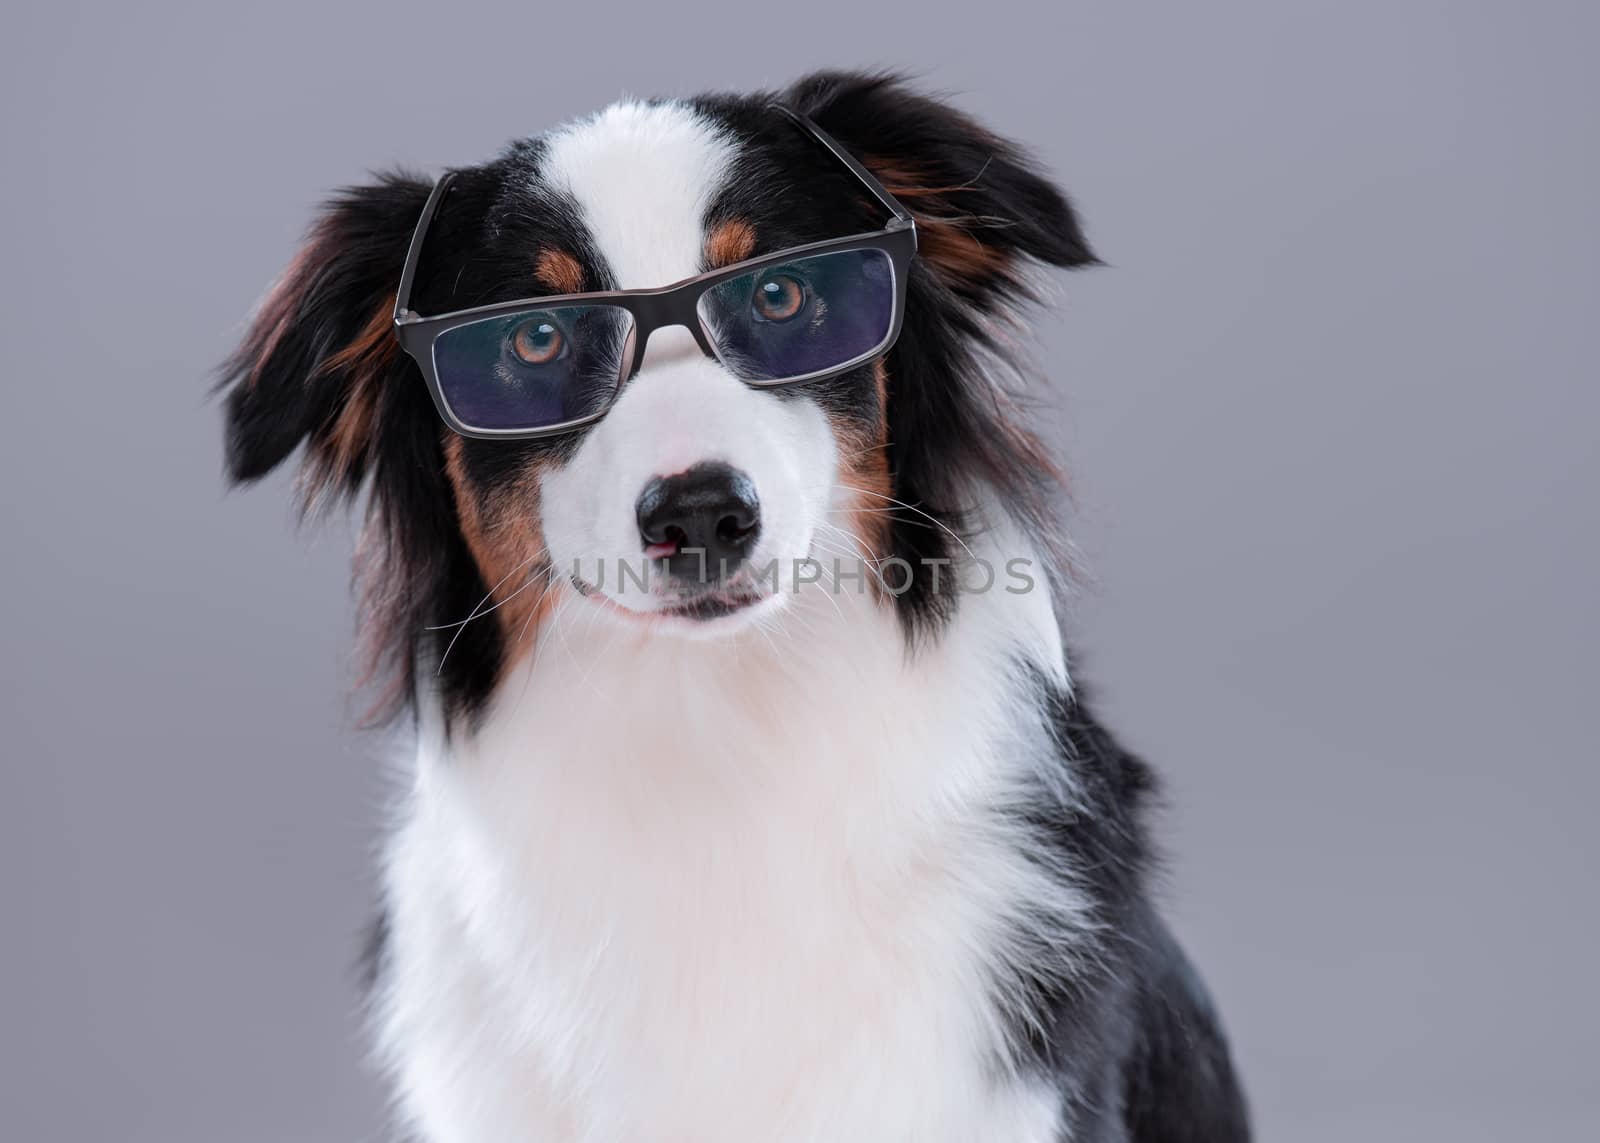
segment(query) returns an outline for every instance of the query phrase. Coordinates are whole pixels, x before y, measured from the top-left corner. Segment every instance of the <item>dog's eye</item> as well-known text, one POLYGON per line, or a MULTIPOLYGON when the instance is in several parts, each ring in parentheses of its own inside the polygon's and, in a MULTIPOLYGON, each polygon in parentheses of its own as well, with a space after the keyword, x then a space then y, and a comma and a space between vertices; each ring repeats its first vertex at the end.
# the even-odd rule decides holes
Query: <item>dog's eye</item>
POLYGON ((565 349, 566 340, 560 328, 546 317, 536 317, 519 324, 511 334, 510 343, 512 351, 523 362, 530 365, 544 365, 556 360, 565 349))
POLYGON ((794 318, 803 308, 806 298, 806 288, 800 280, 786 274, 770 274, 759 279, 756 285, 752 306, 755 315, 759 320, 781 322, 794 318))

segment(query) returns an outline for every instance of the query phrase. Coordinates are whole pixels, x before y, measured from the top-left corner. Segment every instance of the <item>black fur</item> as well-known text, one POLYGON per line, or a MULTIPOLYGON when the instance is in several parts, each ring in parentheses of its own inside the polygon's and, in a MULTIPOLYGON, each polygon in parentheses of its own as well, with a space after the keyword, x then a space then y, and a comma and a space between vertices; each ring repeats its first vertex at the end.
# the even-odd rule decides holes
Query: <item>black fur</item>
POLYGON ((1016 1061, 1045 1073, 1065 1094, 1064 1138, 1077 1143, 1237 1143, 1250 1139, 1248 1117, 1222 1030, 1205 989, 1149 899, 1148 881, 1154 861, 1145 820, 1156 786, 1155 775, 1143 761, 1125 750, 1094 717, 1081 693, 1069 697, 1036 679, 1063 756, 1073 775, 1073 799, 1069 804, 1054 790, 1040 789, 1018 812, 1036 832, 1042 861, 1057 858, 1081 877, 1102 929, 1094 959, 1066 976, 1040 972, 1027 981, 1031 1007, 1012 1021, 1016 1061))
MULTIPOLYGON (((1011 146, 943 103, 914 94, 892 76, 829 72, 807 77, 780 96, 849 148, 894 189, 896 173, 916 174, 931 193, 904 200, 918 216, 924 254, 912 269, 904 328, 887 359, 889 452, 893 497, 914 509, 892 508, 891 554, 915 567, 961 554, 949 531, 966 536, 973 492, 980 483, 996 490, 1029 530, 1048 541, 1054 535, 1057 483, 1046 456, 1012 411, 1014 396, 998 386, 994 364, 1016 368, 998 335, 1014 305, 1033 300, 1023 275, 1026 261, 1073 268, 1096 264, 1071 204, 1011 146), (941 233, 966 237, 990 254, 996 269, 986 274, 949 273, 929 253, 941 233)), ((738 175, 711 211, 754 220, 763 251, 882 224, 881 211, 825 153, 769 107, 771 96, 711 96, 696 102, 747 141, 738 175), (794 194, 773 194, 773 186, 797 188, 794 194)), ((919 574, 896 602, 911 639, 935 634, 960 597, 919 574)), ((849 376, 833 383, 852 412, 875 417, 868 386, 849 376)))
MULTIPOLYGON (((913 269, 903 332, 887 359, 886 408, 869 367, 808 388, 804 394, 847 423, 886 425, 891 479, 893 553, 913 565, 953 558, 970 532, 975 493, 991 488, 1033 536, 1053 536, 1058 476, 1016 412, 1017 399, 993 379, 1005 358, 1001 328, 1029 300, 1028 263, 1077 268, 1096 263, 1070 204, 1013 146, 890 77, 821 73, 781 94, 873 168, 918 216, 923 252, 913 269)), ((309 501, 370 493, 361 582, 372 667, 392 681, 385 713, 413 703, 420 671, 437 669, 442 639, 432 628, 466 616, 490 590, 472 557, 445 464, 447 437, 411 359, 364 335, 386 311, 429 183, 395 174, 338 195, 327 205, 302 254, 226 368, 228 468, 235 481, 254 481, 304 445, 302 471, 309 501)), ((1012 1064, 1047 1074, 1063 1093, 1072 1143, 1239 1143, 1250 1134, 1227 1049, 1203 987, 1148 901, 1150 855, 1143 815, 1154 780, 1094 719, 1084 704, 1034 680, 1078 794, 1070 806, 1051 790, 1012 810, 1032 827, 1041 859, 1082 871, 1106 934, 1091 969, 1069 975, 1041 971, 1024 982, 1028 1010, 1014 1014, 1012 1064)), ((578 256, 586 290, 615 288, 572 203, 537 179, 541 142, 524 140, 490 162, 462 171, 437 217, 420 265, 415 309, 436 313, 558 290, 534 277, 538 251, 553 244, 578 256)), ((693 104, 741 141, 734 178, 708 210, 706 223, 734 217, 753 223, 761 252, 872 228, 880 210, 830 157, 761 96, 708 95, 693 104)), ((508 648, 497 624, 465 626, 437 678, 451 720, 470 720, 491 694, 508 648)), ((463 443, 461 466, 473 489, 501 487, 533 463, 559 463, 581 437, 548 441, 463 443)), ((895 602, 911 645, 936 637, 960 601, 952 582, 918 574, 895 602)), ((367 963, 381 971, 383 929, 377 927, 367 963)))
MULTIPOLYGON (((914 266, 903 333, 887 358, 889 455, 893 498, 890 553, 917 567, 960 554, 948 531, 964 534, 975 487, 992 486, 1036 536, 1053 536, 1055 476, 983 359, 1005 356, 995 332, 1012 305, 1029 298, 1022 274, 1025 259, 1071 268, 1095 262, 1069 203, 1009 145, 946 106, 911 93, 891 78, 824 73, 796 85, 782 96, 874 165, 923 177, 936 194, 907 200, 922 218, 925 248, 942 234, 967 237, 993 264, 984 274, 950 274, 927 254, 914 266)), ((235 481, 254 481, 307 442, 303 479, 309 497, 350 497, 371 488, 362 589, 369 675, 388 684, 374 713, 388 716, 406 707, 415 691, 417 662, 436 660, 443 650, 429 629, 465 616, 489 590, 460 539, 459 521, 441 470, 442 431, 413 362, 397 353, 384 363, 370 427, 354 456, 334 456, 330 440, 352 398, 352 371, 327 366, 388 305, 428 183, 398 173, 341 193, 327 205, 298 262, 223 375, 228 395, 228 466, 235 481)), ((538 181, 539 140, 515 142, 500 158, 462 172, 436 219, 421 264, 414 308, 431 314, 551 291, 532 275, 537 252, 551 244, 579 254, 586 290, 615 286, 590 244, 575 205, 538 181)), ((731 129, 743 142, 737 175, 707 216, 730 215, 754 222, 760 253, 881 224, 880 210, 831 157, 770 106, 773 95, 702 97, 695 106, 731 129)), ((438 680, 452 714, 467 718, 483 706, 507 649, 493 623, 462 630, 438 680)), ((465 442, 464 459, 475 480, 490 484, 541 455, 559 455, 579 438, 541 442, 465 442)), ((935 635, 959 601, 948 585, 919 574, 895 601, 911 639, 935 635)), ((805 395, 840 416, 869 424, 881 415, 869 368, 806 389, 805 395)))

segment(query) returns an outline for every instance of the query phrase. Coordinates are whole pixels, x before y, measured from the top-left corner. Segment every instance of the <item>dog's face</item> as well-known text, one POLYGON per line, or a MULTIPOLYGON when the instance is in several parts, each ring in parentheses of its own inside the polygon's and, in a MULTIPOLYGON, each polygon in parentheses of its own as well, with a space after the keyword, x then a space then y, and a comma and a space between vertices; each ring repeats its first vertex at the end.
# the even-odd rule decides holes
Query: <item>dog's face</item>
MULTIPOLYGON (((640 371, 627 382, 607 416, 563 443, 561 461, 542 468, 537 496, 549 560, 595 606, 622 618, 645 618, 664 634, 731 631, 791 597, 793 570, 825 535, 851 541, 836 519, 846 466, 886 495, 883 405, 870 364, 834 379, 791 390, 752 389, 697 346, 688 329, 668 327, 651 335, 640 371)), ((782 119, 762 125, 783 150, 777 153, 693 106, 621 104, 530 146, 527 203, 562 203, 573 209, 583 229, 575 248, 546 254, 582 271, 582 281, 621 289, 665 285, 753 256, 882 224, 851 186, 854 180, 822 151, 810 152, 782 119), (766 188, 786 177, 817 185, 835 209, 795 204, 787 211, 766 188)), ((776 299, 755 302, 781 314, 794 283, 774 273, 770 284, 776 299)), ((466 451, 497 448, 475 442, 466 451)))
MULTIPOLYGON (((353 493, 370 479, 373 499, 363 570, 369 635, 407 683, 419 652, 436 648, 438 628, 493 608, 486 621, 445 629, 455 666, 443 676, 447 697, 465 709, 479 705, 556 604, 596 609, 597 621, 635 624, 663 638, 730 634, 783 607, 803 581, 807 561, 942 558, 976 487, 987 484, 1023 508, 1037 500, 1043 462, 980 361, 1008 304, 1024 296, 1023 259, 1078 266, 1091 260, 1067 203, 1007 145, 947 108, 878 78, 824 75, 803 81, 783 97, 851 149, 918 217, 921 254, 911 271, 902 336, 888 354, 826 380, 777 390, 746 386, 680 327, 653 331, 641 364, 602 419, 556 437, 531 440, 465 439, 442 425, 415 365, 398 350, 389 322, 400 268, 429 184, 399 175, 336 198, 263 308, 230 368, 229 459, 236 480, 258 477, 306 441, 306 493, 353 493)), ((426 315, 544 295, 664 286, 748 258, 881 227, 886 217, 846 168, 761 96, 617 105, 588 120, 512 146, 496 160, 459 173, 428 234, 411 307, 426 315)), ((947 614, 951 601, 919 579, 885 599, 914 629, 947 614)), ((757 301, 780 319, 805 301, 795 283, 776 277, 757 301)), ((524 359, 560 351, 561 330, 545 330, 542 342, 506 346, 524 359)))

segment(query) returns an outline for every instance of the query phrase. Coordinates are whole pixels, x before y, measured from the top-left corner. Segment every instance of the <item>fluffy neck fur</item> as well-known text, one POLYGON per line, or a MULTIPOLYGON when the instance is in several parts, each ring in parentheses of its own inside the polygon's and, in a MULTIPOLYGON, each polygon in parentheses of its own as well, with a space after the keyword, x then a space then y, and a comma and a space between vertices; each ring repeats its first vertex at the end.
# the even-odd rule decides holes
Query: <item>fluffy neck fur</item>
MULTIPOLYGON (((1036 681, 1067 684, 1049 593, 968 595, 942 638, 911 657, 892 609, 847 589, 805 591, 771 630, 717 643, 658 638, 624 627, 575 598, 549 618, 536 654, 505 680, 475 734, 447 736, 439 719, 424 719, 411 793, 388 851, 386 887, 394 944, 377 1005, 381 1047, 405 1097, 404 1113, 431 1139, 885 1140, 1053 1139, 1056 1101, 1010 1069, 1005 1016, 1022 1003, 1008 966, 1033 950, 1008 948, 1018 930, 1058 943, 1063 965, 1084 952, 1093 923, 1069 879, 1031 863, 1016 808, 1037 794, 1055 756, 1036 681)), ((977 547, 1004 562, 1019 538, 989 535, 977 547)))

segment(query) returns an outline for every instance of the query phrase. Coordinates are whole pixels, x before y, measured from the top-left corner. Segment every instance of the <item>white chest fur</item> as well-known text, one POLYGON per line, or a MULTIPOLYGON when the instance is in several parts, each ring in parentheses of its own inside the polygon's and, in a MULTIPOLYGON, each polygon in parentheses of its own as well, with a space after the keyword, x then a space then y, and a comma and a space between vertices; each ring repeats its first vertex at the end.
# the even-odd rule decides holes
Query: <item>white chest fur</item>
POLYGON ((386 879, 392 941, 386 982, 376 1002, 380 1044, 406 1117, 430 1143, 710 1142, 1055 1143, 1055 1099, 997 1066, 1007 920, 1046 901, 1068 931, 1082 904, 1022 857, 1020 834, 995 808, 1038 766, 1043 732, 1015 665, 1022 658, 1059 677, 1062 655, 1045 594, 970 596, 943 641, 910 661, 894 617, 862 595, 800 597, 775 629, 714 643, 650 637, 572 599, 544 632, 535 659, 506 681, 478 734, 449 744, 424 733, 413 791, 389 845, 386 879))

